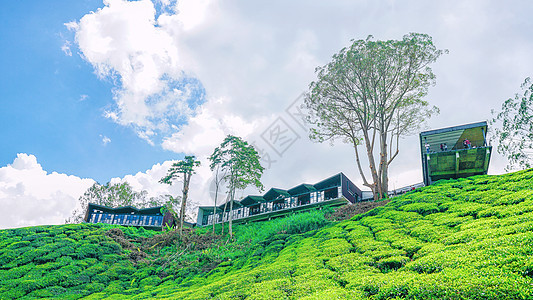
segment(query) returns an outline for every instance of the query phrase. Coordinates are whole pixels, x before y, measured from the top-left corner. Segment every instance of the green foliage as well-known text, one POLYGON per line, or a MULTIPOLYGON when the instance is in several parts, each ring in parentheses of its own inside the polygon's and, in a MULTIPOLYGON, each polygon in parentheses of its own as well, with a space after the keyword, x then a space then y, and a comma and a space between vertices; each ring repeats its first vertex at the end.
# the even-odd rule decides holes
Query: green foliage
POLYGON ((186 215, 187 204, 189 189, 190 180, 193 174, 195 174, 195 168, 200 167, 200 161, 196 161, 194 156, 185 156, 183 160, 178 161, 172 164, 172 165, 168 171, 167 175, 160 180, 160 183, 168 184, 170 185, 180 176, 182 176, 183 182, 180 213, 178 217, 174 207, 177 206, 178 201, 178 197, 174 197, 170 196, 168 201, 165 204, 165 210, 169 211, 173 216, 175 220, 179 220, 179 228, 180 234, 182 233, 183 225, 186 215))
POLYGON ((533 154, 531 150, 533 147, 533 84, 528 76, 524 81, 521 87, 523 91, 523 96, 517 93, 514 98, 510 98, 503 103, 500 112, 491 111, 496 116, 492 121, 493 125, 501 123, 501 128, 497 127, 495 130, 494 138, 498 143, 497 149, 499 153, 504 155, 508 160, 507 170, 518 169, 525 169, 533 167, 533 154))
POLYGON ((429 86, 435 83, 435 76, 429 65, 437 60, 444 52, 436 48, 430 36, 425 34, 411 33, 404 36, 402 40, 375 41, 371 35, 365 40, 353 40, 351 45, 340 50, 326 66, 316 68, 317 80, 309 84, 309 91, 306 96, 305 103, 309 111, 308 121, 311 125, 309 138, 319 142, 340 140, 353 146, 356 153, 356 161, 365 185, 373 189, 375 201, 385 197, 388 192, 388 167, 399 152, 399 138, 416 132, 424 121, 439 112, 438 108, 432 107, 423 99, 427 94, 429 86), (362 144, 366 150, 372 182, 368 183, 359 158, 359 148, 362 144))
MULTIPOLYGON (((264 170, 260 163, 260 158, 258 153, 253 146, 249 144, 241 138, 229 134, 224 140, 219 147, 216 147, 209 159, 211 163, 210 168, 212 171, 217 169, 216 177, 218 181, 219 170, 224 173, 221 179, 227 180, 228 185, 227 187, 229 191, 227 204, 229 203, 228 211, 232 211, 235 198, 235 193, 237 189, 244 189, 250 185, 254 186, 260 190, 264 188, 260 180, 264 170)), ((233 229, 232 222, 233 214, 229 213, 229 229, 230 237, 233 233, 233 229)), ((217 180, 217 193, 219 183, 217 180)), ((226 210, 226 204, 223 209, 226 210)))
POLYGON ((82 223, 89 203, 93 203, 110 207, 133 206, 140 208, 161 205, 163 200, 162 198, 147 198, 147 191, 135 192, 128 182, 118 183, 113 184, 109 182, 107 184, 103 185, 95 183, 85 191, 83 195, 78 200, 82 208, 74 210, 71 217, 66 220, 66 223, 82 223))
POLYGON ((235 189, 243 189, 250 185, 254 186, 261 190, 264 188, 260 180, 264 169, 259 162, 260 158, 258 153, 255 148, 239 137, 228 135, 218 148, 217 147, 209 158, 211 162, 210 167, 212 171, 218 166, 220 166, 221 171, 225 172, 227 181, 229 185, 228 188, 231 192, 235 189))

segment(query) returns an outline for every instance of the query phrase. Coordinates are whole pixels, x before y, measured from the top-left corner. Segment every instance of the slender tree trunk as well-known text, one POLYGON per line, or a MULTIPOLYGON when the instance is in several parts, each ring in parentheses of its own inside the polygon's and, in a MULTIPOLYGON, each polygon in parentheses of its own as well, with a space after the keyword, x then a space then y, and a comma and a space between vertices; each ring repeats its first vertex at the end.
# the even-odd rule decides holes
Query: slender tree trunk
POLYGON ((216 207, 217 201, 218 185, 216 187, 216 191, 214 203, 214 207, 213 211, 214 209, 213 216, 213 229, 212 231, 214 235, 215 233, 215 228, 217 213, 216 215, 217 205, 216 207))
POLYGON ((217 202, 219 186, 218 176, 219 174, 219 168, 217 165, 217 170, 215 176, 215 196, 214 203, 213 222, 213 234, 215 234, 215 230, 216 218, 215 220, 216 215, 217 205, 216 207, 217 202))
POLYGON ((189 183, 191 175, 191 174, 184 173, 184 179, 183 194, 181 207, 180 212, 180 220, 179 231, 180 237, 182 234, 184 221, 186 205, 188 193, 189 183))
MULTIPOLYGON (((224 226, 225 228, 224 219, 224 215, 226 211, 227 207, 228 200, 227 202, 226 200, 226 204, 225 202, 222 214, 222 221, 221 219, 222 230, 221 235, 225 234, 224 233, 224 226)), ((228 196, 229 198, 229 195, 228 196)))
POLYGON ((382 128, 381 137, 381 151, 380 166, 380 170, 381 190, 380 192, 383 198, 386 198, 388 193, 388 159, 387 140, 386 131, 384 132, 382 128))
POLYGON ((364 137, 367 153, 367 155, 369 160, 369 164, 373 181, 373 183, 371 187, 374 197, 374 201, 378 201, 380 199, 380 195, 379 194, 381 186, 379 183, 379 179, 376 168, 375 160, 373 154, 373 148, 371 144, 370 145, 370 140, 368 135, 368 131, 364 129, 364 137))
MULTIPOLYGON (((231 186, 231 190, 230 195, 231 195, 230 199, 231 203, 230 201, 229 221, 229 234, 231 240, 233 238, 232 225, 232 219, 233 205, 235 190, 235 185, 232 183, 231 186)), ((232 177, 232 182, 235 182, 233 180, 233 178, 232 177)))

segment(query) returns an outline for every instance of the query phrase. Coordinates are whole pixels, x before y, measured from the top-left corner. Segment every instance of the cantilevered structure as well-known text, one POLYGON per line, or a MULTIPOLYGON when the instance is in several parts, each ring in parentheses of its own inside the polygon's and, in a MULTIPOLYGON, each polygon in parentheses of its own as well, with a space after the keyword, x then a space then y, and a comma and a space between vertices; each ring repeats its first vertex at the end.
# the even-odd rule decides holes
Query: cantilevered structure
MULTIPOLYGON (((89 203, 87 209, 84 219, 85 222, 90 223, 100 223, 113 224, 125 226, 143 227, 143 228, 155 230, 162 230, 166 223, 170 226, 176 223, 170 213, 162 214, 161 211, 162 206, 139 209, 129 206, 114 208, 92 203, 89 203)), ((192 227, 194 225, 188 222, 184 222, 184 226, 192 227)))
POLYGON ((209 206, 203 206, 199 208, 198 213, 197 225, 204 226, 222 222, 226 222, 231 214, 234 222, 243 222, 264 220, 285 215, 296 211, 305 210, 316 207, 331 206, 336 206, 348 203, 353 203, 361 201, 362 197, 362 193, 342 172, 312 185, 310 184, 302 184, 287 190, 276 188, 272 188, 263 195, 250 195, 239 201, 234 200, 232 212, 229 210, 230 204, 223 204, 217 207, 209 206))
POLYGON ((429 185, 438 180, 467 177, 477 175, 487 174, 492 147, 488 145, 486 137, 487 131, 487 121, 427 131, 420 133, 420 147, 423 173, 423 177, 425 185, 429 185))

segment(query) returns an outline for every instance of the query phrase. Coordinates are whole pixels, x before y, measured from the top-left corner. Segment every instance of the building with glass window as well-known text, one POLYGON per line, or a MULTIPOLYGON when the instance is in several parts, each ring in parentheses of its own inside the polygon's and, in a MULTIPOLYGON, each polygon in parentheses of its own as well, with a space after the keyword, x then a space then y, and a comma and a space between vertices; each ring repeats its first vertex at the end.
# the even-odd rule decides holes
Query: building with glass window
POLYGON ((427 186, 440 179, 453 179, 486 174, 489 166, 492 147, 488 145, 486 137, 487 133, 487 121, 421 132, 420 135, 420 145, 422 164, 424 183, 427 186))
POLYGON ((161 212, 162 206, 140 209, 130 206, 114 208, 96 204, 89 203, 86 213, 84 221, 88 223, 100 223, 113 224, 125 226, 130 226, 143 227, 147 229, 158 230, 162 229, 164 222, 163 223, 164 216, 161 212))
POLYGON ((349 203, 355 203, 362 200, 362 192, 342 173, 340 173, 314 184, 301 184, 287 190, 278 188, 272 188, 263 195, 250 195, 238 201, 233 199, 233 210, 230 211, 230 203, 225 203, 217 207, 211 206, 205 206, 199 207, 197 219, 197 225, 204 226, 229 221, 230 213, 234 222, 241 222, 265 220, 285 215, 297 211, 306 210, 317 207, 330 206, 337 206, 349 203))

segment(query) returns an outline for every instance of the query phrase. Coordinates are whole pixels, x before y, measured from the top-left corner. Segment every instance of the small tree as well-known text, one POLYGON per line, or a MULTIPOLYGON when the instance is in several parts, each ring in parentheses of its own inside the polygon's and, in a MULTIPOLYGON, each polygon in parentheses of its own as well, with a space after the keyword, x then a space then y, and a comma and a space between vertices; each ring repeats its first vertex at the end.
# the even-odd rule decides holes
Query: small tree
POLYGON ((195 173, 194 169, 200 165, 200 161, 195 161, 195 156, 185 156, 185 158, 173 164, 170 168, 167 175, 159 181, 159 182, 171 185, 173 181, 179 177, 179 176, 183 176, 183 182, 182 197, 180 213, 179 220, 179 231, 180 235, 182 234, 183 226, 188 195, 191 176, 195 173))
POLYGON ((503 103, 500 112, 491 111, 495 117, 491 123, 494 124, 501 122, 501 128, 496 128, 494 138, 498 141, 497 151, 508 159, 507 171, 515 169, 525 169, 533 167, 533 85, 529 76, 521 86, 523 94, 515 94, 515 98, 510 98, 503 103))
POLYGON ((417 131, 425 120, 439 111, 436 107, 432 107, 422 99, 427 93, 429 86, 435 82, 435 76, 428 64, 435 62, 444 51, 435 48, 429 35, 412 33, 404 36, 402 40, 373 41, 371 35, 365 40, 354 41, 352 45, 335 54, 332 61, 325 66, 316 68, 318 80, 311 83, 304 102, 309 110, 308 120, 312 127, 309 137, 318 142, 341 140, 354 146, 357 167, 365 186, 372 189, 375 201, 388 195, 388 172, 389 166, 399 153, 399 138, 417 131), (372 181, 367 180, 360 159, 359 148, 362 144, 366 152, 372 181))
MULTIPOLYGON (((174 197, 171 195, 166 195, 165 199, 167 200, 162 203, 161 213, 165 216, 168 211, 172 217, 175 222, 171 222, 176 225, 177 220, 180 218, 176 208, 180 206, 181 201, 181 197, 179 196, 174 197)), ((165 217, 164 220, 165 222, 165 217)))
POLYGON ((256 186, 259 190, 263 190, 263 186, 260 179, 264 170, 259 161, 260 159, 259 155, 253 147, 239 137, 228 135, 219 147, 215 148, 214 153, 208 158, 211 162, 210 167, 213 170, 218 167, 225 173, 224 177, 228 184, 228 201, 230 206, 229 211, 229 236, 233 237, 232 228, 232 217, 233 203, 235 199, 235 193, 236 189, 243 189, 250 185, 256 186))

